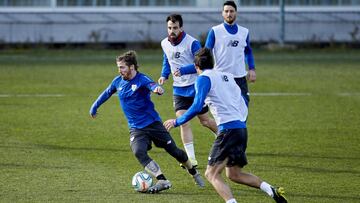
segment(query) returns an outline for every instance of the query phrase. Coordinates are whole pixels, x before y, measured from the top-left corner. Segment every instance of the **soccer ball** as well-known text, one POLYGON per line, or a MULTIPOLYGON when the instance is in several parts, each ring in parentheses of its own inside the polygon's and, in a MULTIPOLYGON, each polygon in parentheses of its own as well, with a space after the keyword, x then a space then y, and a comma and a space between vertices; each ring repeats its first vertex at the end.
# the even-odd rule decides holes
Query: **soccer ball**
POLYGON ((140 171, 135 174, 132 179, 132 185, 135 191, 141 192, 145 192, 149 189, 148 188, 152 186, 153 182, 152 176, 147 173, 144 171, 140 171))

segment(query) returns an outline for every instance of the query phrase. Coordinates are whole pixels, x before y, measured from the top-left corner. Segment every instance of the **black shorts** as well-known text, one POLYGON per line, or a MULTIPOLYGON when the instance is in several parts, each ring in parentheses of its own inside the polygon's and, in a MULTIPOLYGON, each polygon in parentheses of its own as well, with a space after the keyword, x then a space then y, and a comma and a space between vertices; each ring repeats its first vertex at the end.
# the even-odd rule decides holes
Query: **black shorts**
MULTIPOLYGON (((189 109, 192 104, 194 100, 194 97, 187 97, 175 95, 173 97, 175 112, 179 111, 180 110, 185 110, 189 109)), ((203 114, 208 112, 208 106, 205 105, 202 109, 198 114, 199 115, 203 114)))
POLYGON ((245 97, 243 98, 247 100, 247 104, 250 101, 248 87, 246 78, 245 76, 240 78, 235 78, 234 77, 235 81, 240 88, 241 90, 242 96, 245 97))
POLYGON ((145 167, 152 159, 148 156, 147 152, 152 148, 152 143, 154 143, 156 147, 162 148, 166 150, 170 155, 177 159, 178 162, 183 163, 188 160, 186 153, 177 147, 175 142, 169 133, 160 121, 157 121, 141 129, 137 129, 133 128, 130 129, 130 145, 133 152, 136 157, 141 164, 145 167))
POLYGON ((130 144, 132 145, 136 144, 141 146, 141 148, 149 150, 151 149, 151 142, 153 142, 156 146, 161 148, 165 148, 168 143, 172 143, 175 144, 175 143, 173 139, 169 133, 165 128, 161 122, 157 121, 141 129, 130 128, 130 144))
POLYGON ((247 128, 238 128, 236 129, 232 129, 221 131, 214 142, 209 157, 208 165, 213 166, 217 164, 221 163, 227 158, 229 158, 227 164, 225 165, 229 167, 237 165, 243 168, 247 163, 246 151, 247 145, 247 128))

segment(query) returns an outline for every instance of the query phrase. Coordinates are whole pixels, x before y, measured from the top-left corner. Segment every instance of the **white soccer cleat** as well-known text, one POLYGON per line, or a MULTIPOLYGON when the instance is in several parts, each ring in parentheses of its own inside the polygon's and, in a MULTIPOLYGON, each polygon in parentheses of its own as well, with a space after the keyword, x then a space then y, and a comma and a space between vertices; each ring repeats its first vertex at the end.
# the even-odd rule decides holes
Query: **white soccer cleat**
POLYGON ((147 191, 149 193, 157 193, 163 190, 166 190, 172 187, 171 182, 168 180, 158 180, 158 182, 154 185, 150 187, 147 191))

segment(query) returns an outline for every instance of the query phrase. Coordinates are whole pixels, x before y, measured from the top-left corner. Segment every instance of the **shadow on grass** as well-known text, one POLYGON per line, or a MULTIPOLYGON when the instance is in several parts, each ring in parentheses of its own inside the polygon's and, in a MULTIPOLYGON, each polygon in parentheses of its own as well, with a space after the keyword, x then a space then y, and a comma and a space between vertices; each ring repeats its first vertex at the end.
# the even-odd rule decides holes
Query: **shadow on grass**
POLYGON ((347 156, 349 157, 339 156, 328 156, 328 153, 326 156, 314 155, 301 154, 281 153, 247 153, 248 156, 261 157, 275 157, 292 158, 296 158, 315 159, 326 159, 347 160, 360 160, 360 157, 353 157, 347 156))
POLYGON ((79 147, 61 146, 57 145, 41 144, 21 145, 17 145, 0 145, 0 148, 8 148, 27 149, 36 149, 55 150, 74 151, 95 151, 114 152, 129 152, 130 150, 129 148, 125 149, 121 149, 105 148, 101 148, 83 147, 79 147))
POLYGON ((282 168, 291 169, 295 171, 313 172, 318 173, 326 173, 333 174, 348 173, 356 175, 360 174, 360 171, 352 170, 341 170, 326 168, 322 168, 308 167, 304 167, 296 165, 297 166, 281 165, 277 166, 280 168, 282 168))
MULTIPOLYGON (((294 193, 288 193, 288 191, 285 195, 287 199, 291 202, 295 199, 303 198, 315 200, 318 199, 320 202, 324 202, 324 200, 322 201, 320 201, 321 199, 341 200, 343 200, 338 202, 346 202, 350 201, 352 202, 357 200, 358 201, 360 200, 360 196, 352 195, 346 195, 348 196, 342 195, 324 195, 314 194, 294 193)), ((254 189, 244 188, 245 189, 241 189, 240 192, 235 190, 234 193, 234 195, 248 196, 260 196, 264 195, 263 193, 258 190, 254 189)))
MULTIPOLYGON (((35 149, 52 150, 56 150, 73 151, 77 151, 96 152, 126 152, 124 153, 131 152, 131 151, 130 147, 126 147, 121 149, 107 148, 84 147, 80 147, 62 146, 58 145, 42 144, 33 144, 25 145, 19 144, 13 145, 0 145, 0 148, 19 149, 32 149, 37 150, 35 149)), ((160 154, 166 152, 164 151, 157 151, 151 150, 152 155, 153 154, 160 153, 160 154)))

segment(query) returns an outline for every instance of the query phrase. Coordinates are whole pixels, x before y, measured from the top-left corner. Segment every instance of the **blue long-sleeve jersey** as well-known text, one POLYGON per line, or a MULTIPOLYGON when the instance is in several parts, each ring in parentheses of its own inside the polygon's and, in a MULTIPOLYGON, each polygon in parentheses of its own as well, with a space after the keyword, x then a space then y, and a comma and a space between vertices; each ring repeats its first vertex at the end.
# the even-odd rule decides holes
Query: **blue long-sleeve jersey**
MULTIPOLYGON (((251 71, 251 69, 255 69, 255 64, 253 55, 252 50, 250 44, 249 34, 248 33, 246 40, 246 46, 244 50, 246 63, 248 64, 248 67, 251 71)), ((205 45, 206 48, 213 49, 215 44, 215 34, 213 29, 211 29, 208 34, 207 39, 205 45)), ((226 24, 228 23, 223 23, 226 30, 231 34, 235 34, 238 32, 238 28, 236 24, 232 25, 226 24)))
POLYGON ((134 78, 130 80, 125 80, 120 76, 115 77, 111 83, 100 95, 96 100, 91 107, 90 112, 91 115, 96 115, 97 109, 115 93, 117 92, 120 102, 120 104, 127 119, 129 128, 135 128, 139 129, 143 128, 156 121, 161 121, 159 114, 155 110, 154 105, 150 98, 151 91, 153 91, 158 85, 151 79, 147 76, 143 74, 138 72, 134 78))
MULTIPOLYGON (((197 115, 202 109, 205 103, 205 100, 210 90, 211 86, 211 80, 206 76, 200 75, 197 79, 196 83, 195 84, 195 88, 196 92, 193 104, 191 106, 182 116, 178 117, 175 121, 175 127, 177 127, 187 122, 197 115)), ((245 128, 246 128, 246 123, 239 120, 235 120, 237 121, 232 121, 218 125, 218 131, 221 131, 226 129, 245 128)))

